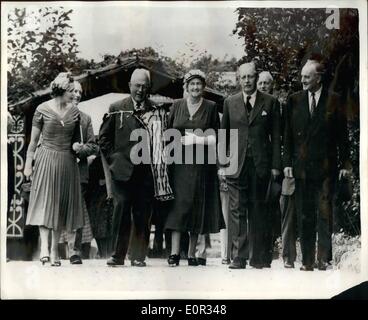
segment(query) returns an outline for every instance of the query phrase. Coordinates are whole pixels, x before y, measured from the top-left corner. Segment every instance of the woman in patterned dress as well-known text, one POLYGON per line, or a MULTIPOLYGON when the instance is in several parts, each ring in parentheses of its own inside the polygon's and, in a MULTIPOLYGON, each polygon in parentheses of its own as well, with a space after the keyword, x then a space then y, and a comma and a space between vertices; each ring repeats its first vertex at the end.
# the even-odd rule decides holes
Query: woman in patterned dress
POLYGON ((62 229, 73 233, 84 225, 82 199, 79 172, 73 141, 79 129, 79 111, 72 101, 73 97, 74 81, 68 73, 60 73, 51 84, 53 99, 38 106, 33 117, 31 139, 27 152, 24 174, 28 179, 32 174, 32 184, 26 224, 39 226, 41 243, 40 260, 43 264, 51 261, 51 266, 61 266, 58 251, 58 242, 62 229), (50 230, 52 235, 50 253, 48 246, 48 241, 50 230), (42 133, 41 145, 35 151, 41 136, 42 133), (34 167, 31 166, 34 159, 34 167))

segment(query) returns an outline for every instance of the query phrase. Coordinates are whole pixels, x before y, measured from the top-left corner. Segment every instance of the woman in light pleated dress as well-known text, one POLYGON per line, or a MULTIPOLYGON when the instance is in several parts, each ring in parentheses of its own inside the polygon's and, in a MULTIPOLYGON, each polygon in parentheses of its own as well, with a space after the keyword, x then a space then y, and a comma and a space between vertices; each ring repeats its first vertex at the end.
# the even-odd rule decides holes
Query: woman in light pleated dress
POLYGON ((50 261, 52 266, 61 266, 58 251, 58 243, 61 231, 74 232, 83 226, 83 220, 82 197, 77 159, 73 150, 73 141, 78 133, 79 123, 79 112, 76 106, 72 103, 74 84, 73 80, 68 73, 60 73, 51 84, 53 99, 38 106, 33 117, 31 139, 27 152, 27 157, 24 172, 26 177, 32 176, 32 184, 26 224, 39 226, 41 244, 40 253, 40 260, 43 264, 50 261), (49 252, 48 241, 50 230, 52 235, 51 249, 49 252), (42 133, 41 145, 36 149, 42 133), (34 167, 31 166, 34 159, 34 167))

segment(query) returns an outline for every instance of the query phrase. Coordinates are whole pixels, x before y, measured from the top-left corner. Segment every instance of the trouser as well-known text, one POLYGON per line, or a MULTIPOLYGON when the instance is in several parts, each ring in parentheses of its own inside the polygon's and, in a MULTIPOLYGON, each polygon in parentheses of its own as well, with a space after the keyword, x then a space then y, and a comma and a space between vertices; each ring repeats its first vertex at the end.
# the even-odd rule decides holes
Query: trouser
POLYGON ((221 248, 221 258, 224 259, 230 259, 230 257, 231 247, 230 249, 231 242, 229 238, 230 233, 228 232, 229 228, 229 193, 225 191, 221 191, 220 194, 222 209, 224 219, 226 226, 226 228, 220 230, 221 248))
POLYGON ((152 211, 153 195, 153 181, 151 171, 149 165, 139 165, 134 168, 131 178, 127 181, 119 181, 112 179, 112 187, 114 202, 113 225, 113 250, 112 257, 119 259, 125 259, 126 254, 128 249, 131 232, 131 225, 132 219, 134 224, 134 234, 130 246, 130 256, 131 260, 144 261, 146 256, 149 242, 150 230, 150 223, 152 211))
POLYGON ((294 195, 282 195, 280 199, 281 215, 282 248, 282 257, 285 262, 294 263, 296 259, 296 239, 297 235, 296 226, 295 200, 294 195))
POLYGON ((196 248, 196 257, 199 258, 205 259, 207 258, 206 245, 206 235, 204 234, 199 234, 196 248))
POLYGON ((164 242, 165 240, 165 251, 170 254, 171 248, 171 230, 165 230, 164 227, 166 222, 167 212, 170 201, 154 201, 154 212, 155 218, 154 216, 155 231, 153 245, 153 250, 157 253, 163 252, 164 242))
POLYGON ((238 258, 244 261, 247 257, 247 242, 248 244, 250 265, 258 265, 264 263, 264 243, 266 204, 265 200, 269 176, 261 178, 257 175, 255 166, 252 158, 247 157, 239 175, 236 179, 228 177, 227 182, 229 190, 229 199, 231 254, 232 259, 238 258))
POLYGON ((265 255, 264 262, 268 264, 272 264, 274 249, 274 245, 277 238, 280 234, 281 226, 281 221, 280 204, 279 199, 271 202, 267 204, 267 208, 265 218, 265 255))
POLYGON ((295 188, 295 201, 298 220, 298 229, 300 237, 302 256, 302 261, 304 265, 313 265, 315 262, 315 255, 316 233, 318 234, 317 245, 317 260, 320 262, 328 262, 332 246, 331 241, 331 236, 330 221, 332 217, 332 200, 331 198, 333 185, 330 178, 316 180, 308 179, 296 179, 295 188))
MULTIPOLYGON (((82 248, 82 232, 83 228, 79 228, 76 232, 67 233, 67 239, 68 247, 69 257, 76 255, 81 256, 82 248)), ((86 201, 87 196, 88 184, 86 183, 81 183, 81 189, 83 200, 87 206, 87 199, 86 201)))

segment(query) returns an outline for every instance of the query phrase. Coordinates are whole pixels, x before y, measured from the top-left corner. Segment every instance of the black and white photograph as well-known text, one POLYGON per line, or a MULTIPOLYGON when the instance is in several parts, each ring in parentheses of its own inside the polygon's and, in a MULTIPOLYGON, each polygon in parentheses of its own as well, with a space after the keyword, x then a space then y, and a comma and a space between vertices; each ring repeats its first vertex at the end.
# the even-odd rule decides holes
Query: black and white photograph
MULTIPOLYGON (((368 280, 367 167, 367 2, 358 0, 336 1, 118 1, 77 2, 71 1, 1 2, 1 299, 207 299, 327 299, 368 280)), ((225 303, 207 311, 220 315, 226 315, 225 303)), ((141 314, 160 314, 149 306, 141 314)), ((207 310, 191 308, 192 316, 207 310)))

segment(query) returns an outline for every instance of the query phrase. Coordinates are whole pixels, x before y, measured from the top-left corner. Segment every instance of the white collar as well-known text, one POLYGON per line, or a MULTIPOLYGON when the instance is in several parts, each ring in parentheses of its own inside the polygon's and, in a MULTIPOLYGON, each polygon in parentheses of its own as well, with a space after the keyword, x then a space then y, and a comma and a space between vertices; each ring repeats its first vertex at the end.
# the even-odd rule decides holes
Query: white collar
MULTIPOLYGON (((249 96, 251 97, 249 101, 252 107, 254 107, 255 102, 257 93, 257 89, 249 96)), ((247 94, 243 91, 242 91, 244 103, 246 103, 247 99, 247 98, 249 95, 247 94)))
MULTIPOLYGON (((133 102, 134 108, 135 109, 137 109, 137 105, 138 101, 137 103, 133 98, 132 96, 131 98, 133 102)), ((145 108, 145 101, 142 101, 140 104, 140 108, 143 109, 145 108)))
MULTIPOLYGON (((319 89, 315 92, 314 91, 315 102, 316 100, 316 105, 318 105, 318 102, 320 98, 322 90, 322 84, 319 89)), ((312 92, 308 91, 308 94, 310 105, 312 100, 312 92)))

